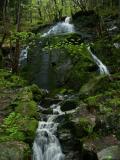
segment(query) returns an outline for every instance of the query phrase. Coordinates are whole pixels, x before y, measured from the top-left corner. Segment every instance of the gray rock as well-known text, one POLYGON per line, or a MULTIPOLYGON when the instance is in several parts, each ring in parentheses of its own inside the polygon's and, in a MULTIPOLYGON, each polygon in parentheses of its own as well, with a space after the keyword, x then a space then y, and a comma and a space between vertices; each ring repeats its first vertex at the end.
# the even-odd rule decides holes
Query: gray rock
POLYGON ((120 160, 120 146, 116 145, 117 146, 111 146, 104 149, 97 153, 98 156, 98 160, 120 160))

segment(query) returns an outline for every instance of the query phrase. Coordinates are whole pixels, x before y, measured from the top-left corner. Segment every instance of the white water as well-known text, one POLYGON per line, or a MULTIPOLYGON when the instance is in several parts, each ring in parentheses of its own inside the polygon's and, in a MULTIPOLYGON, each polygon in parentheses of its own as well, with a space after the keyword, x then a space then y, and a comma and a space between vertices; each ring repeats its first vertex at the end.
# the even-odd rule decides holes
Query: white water
POLYGON ((113 26, 113 27, 106 29, 109 31, 113 31, 119 28, 117 26, 113 26))
POLYGON ((93 54, 90 48, 90 46, 88 46, 88 50, 91 55, 93 58, 95 62, 99 68, 101 76, 102 75, 106 74, 104 75, 110 75, 108 68, 102 63, 100 59, 98 59, 98 57, 93 54))
POLYGON ((119 49, 120 47, 120 43, 114 43, 113 46, 114 44, 115 48, 119 49))
POLYGON ((56 123, 54 122, 57 117, 62 114, 62 111, 60 110, 60 106, 52 105, 51 108, 53 108, 53 113, 55 114, 47 116, 47 121, 40 121, 38 127, 37 131, 36 132, 36 137, 34 141, 33 148, 33 160, 64 160, 64 154, 62 152, 60 144, 56 136, 55 137, 55 133, 57 130, 58 123, 56 123), (54 113, 58 112, 57 113, 57 114, 54 113))
POLYGON ((54 35, 64 33, 71 33, 75 31, 74 29, 74 25, 72 24, 70 24, 71 18, 72 17, 66 17, 65 21, 64 22, 60 22, 58 23, 54 26, 46 33, 43 34, 43 37, 50 35, 54 35))
POLYGON ((20 54, 19 63, 20 63, 26 59, 27 59, 29 46, 27 46, 27 47, 22 49, 20 54))

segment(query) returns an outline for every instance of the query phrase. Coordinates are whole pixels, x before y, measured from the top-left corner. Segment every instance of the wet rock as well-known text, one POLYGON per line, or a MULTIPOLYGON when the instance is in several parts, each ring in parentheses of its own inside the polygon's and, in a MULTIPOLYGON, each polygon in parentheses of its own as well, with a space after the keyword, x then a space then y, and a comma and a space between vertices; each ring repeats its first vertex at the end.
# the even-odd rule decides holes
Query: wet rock
POLYGON ((62 120, 59 122, 61 122, 58 127, 58 136, 63 150, 65 154, 65 159, 69 160, 73 159, 74 160, 81 160, 83 155, 82 152, 82 146, 83 142, 79 140, 86 137, 92 132, 93 128, 95 125, 95 116, 89 114, 86 108, 86 106, 85 104, 81 102, 81 106, 73 110, 67 111, 66 110, 66 114, 62 116, 62 120), (83 117, 84 114, 84 119, 83 117))
POLYGON ((63 151, 65 155, 65 159, 67 160, 71 160, 71 159, 75 160, 79 160, 80 158, 81 144, 71 132, 70 129, 66 128, 68 129, 62 128, 61 130, 61 126, 58 130, 58 135, 62 148, 63 151))
POLYGON ((64 111, 68 111, 74 109, 78 106, 78 102, 79 103, 77 99, 72 99, 74 100, 71 99, 69 100, 63 101, 61 105, 61 110, 64 111))
POLYGON ((49 108, 51 105, 59 103, 61 100, 59 98, 55 98, 45 97, 40 103, 41 106, 44 106, 44 108, 49 108))

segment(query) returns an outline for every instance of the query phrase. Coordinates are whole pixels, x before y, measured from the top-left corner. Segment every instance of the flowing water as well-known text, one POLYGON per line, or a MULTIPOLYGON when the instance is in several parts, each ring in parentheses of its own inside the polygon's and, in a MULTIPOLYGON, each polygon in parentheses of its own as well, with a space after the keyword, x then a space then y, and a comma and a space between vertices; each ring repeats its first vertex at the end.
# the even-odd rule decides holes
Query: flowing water
POLYGON ((110 75, 108 68, 102 63, 100 59, 98 59, 98 57, 93 54, 90 48, 90 47, 89 45, 88 50, 89 52, 93 58, 95 62, 99 68, 101 76, 102 75, 106 74, 104 75, 110 75))
POLYGON ((58 23, 54 26, 46 33, 43 34, 43 37, 50 35, 54 35, 64 33, 71 33, 75 31, 74 29, 74 25, 72 24, 70 24, 71 18, 72 17, 66 17, 65 21, 64 22, 60 22, 58 23))
POLYGON ((53 110, 53 115, 51 115, 47 116, 47 119, 39 122, 38 128, 36 132, 36 137, 34 141, 33 148, 33 160, 64 160, 64 154, 62 152, 61 147, 59 141, 56 136, 55 134, 57 130, 58 123, 55 122, 55 119, 60 115, 64 113, 61 110, 59 105, 52 105, 51 107, 53 110))
POLYGON ((27 47, 22 49, 20 53, 19 63, 21 64, 23 61, 27 59, 29 46, 27 46, 27 47))

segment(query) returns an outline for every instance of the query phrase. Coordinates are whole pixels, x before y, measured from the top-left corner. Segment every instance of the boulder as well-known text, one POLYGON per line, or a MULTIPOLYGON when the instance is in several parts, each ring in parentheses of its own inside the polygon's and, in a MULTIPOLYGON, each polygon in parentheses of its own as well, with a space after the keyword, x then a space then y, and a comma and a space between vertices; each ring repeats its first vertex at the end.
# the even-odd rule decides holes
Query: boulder
POLYGON ((119 160, 120 158, 120 154, 119 156, 120 150, 119 143, 120 145, 120 143, 115 136, 116 135, 108 135, 110 136, 103 137, 99 137, 86 139, 86 142, 84 142, 83 147, 83 157, 87 157, 89 154, 89 156, 91 159, 95 157, 97 158, 94 160, 119 160))
POLYGON ((63 111, 67 111, 77 108, 78 104, 79 103, 77 99, 71 99, 69 100, 70 99, 63 101, 61 105, 61 110, 63 111))
POLYGON ((10 141, 8 142, 4 142, 0 143, 0 160, 11 160, 9 159, 14 160, 29 160, 30 156, 30 149, 28 145, 22 142, 14 141, 10 141))
POLYGON ((97 156, 98 154, 98 160, 120 160, 120 146, 116 145, 117 146, 111 146, 104 149, 99 152, 98 152, 97 156))

